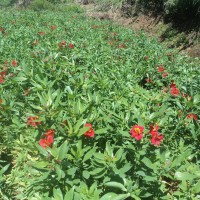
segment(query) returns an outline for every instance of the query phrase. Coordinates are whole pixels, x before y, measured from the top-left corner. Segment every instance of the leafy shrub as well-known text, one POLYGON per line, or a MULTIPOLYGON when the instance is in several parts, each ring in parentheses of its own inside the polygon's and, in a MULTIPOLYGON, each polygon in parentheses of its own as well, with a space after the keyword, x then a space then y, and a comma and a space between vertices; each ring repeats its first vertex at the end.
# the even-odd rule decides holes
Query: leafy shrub
POLYGON ((85 10, 78 5, 71 4, 65 5, 61 5, 63 4, 59 5, 56 7, 56 10, 64 12, 68 13, 66 12, 79 13, 83 13, 84 11, 85 10))
POLYGON ((199 145, 200 133, 199 121, 200 111, 200 78, 200 73, 198 65, 162 46, 157 40, 148 38, 143 32, 135 34, 132 30, 114 25, 109 21, 100 21, 86 20, 83 15, 70 12, 38 12, 18 10, 7 12, 0 10, 0 54, 0 162, 0 195, 5 199, 37 199, 86 200, 171 199, 197 199, 200 191, 199 145))
POLYGON ((55 6, 50 2, 47 0, 33 0, 29 6, 29 8, 35 11, 46 10, 55 10, 55 6))

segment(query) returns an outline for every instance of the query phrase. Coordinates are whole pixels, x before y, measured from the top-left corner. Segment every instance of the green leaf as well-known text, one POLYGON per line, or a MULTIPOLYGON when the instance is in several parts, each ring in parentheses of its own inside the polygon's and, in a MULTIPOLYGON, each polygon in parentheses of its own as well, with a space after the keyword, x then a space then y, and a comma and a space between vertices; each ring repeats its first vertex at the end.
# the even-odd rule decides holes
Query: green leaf
POLYGON ((70 189, 65 195, 64 200, 74 200, 74 187, 70 189))
POLYGON ((104 170, 105 172, 105 167, 101 167, 103 168, 97 168, 90 172, 91 175, 95 175, 103 172, 104 170))
POLYGON ((122 174, 127 172, 128 171, 132 168, 132 165, 129 163, 127 163, 119 170, 121 175, 122 172, 122 174))
POLYGON ((190 180, 191 181, 196 178, 196 175, 191 174, 187 172, 177 172, 179 171, 175 172, 175 173, 174 177, 178 180, 183 180, 181 181, 185 180, 183 181, 187 180, 190 180))
POLYGON ((68 143, 66 140, 59 148, 58 156, 58 160, 62 160, 67 157, 67 153, 69 148, 68 143))
POLYGON ((58 180, 60 180, 60 179, 65 177, 65 174, 59 165, 56 164, 55 167, 56 172, 58 176, 58 180))
POLYGON ((41 145, 36 144, 36 146, 40 153, 46 157, 48 157, 49 154, 47 150, 40 146, 41 145))
POLYGON ((108 128, 107 130, 107 128, 103 128, 101 129, 95 130, 95 134, 100 134, 107 133, 108 128))
POLYGON ((200 95, 198 94, 196 94, 193 99, 193 103, 196 104, 198 104, 200 101, 200 95))
POLYGON ((107 142, 106 145, 106 151, 109 157, 113 157, 113 153, 109 142, 107 142))
POLYGON ((85 162, 93 156, 94 150, 95 149, 92 149, 86 153, 82 161, 84 163, 85 162))
POLYGON ((150 160, 146 157, 144 157, 141 161, 149 168, 155 170, 156 169, 156 165, 151 162, 151 160, 150 160))
POLYGON ((124 200, 128 198, 129 196, 130 198, 130 194, 129 193, 127 194, 118 194, 116 198, 115 196, 112 200, 124 200))
POLYGON ((79 129, 85 122, 85 120, 83 120, 82 118, 78 120, 74 128, 74 132, 77 133, 79 129))
POLYGON ((11 164, 7 164, 7 165, 3 167, 0 171, 0 176, 1 176, 6 172, 10 165, 11 164))
POLYGON ((39 169, 43 169, 47 167, 46 166, 50 163, 44 161, 38 162, 40 161, 37 161, 29 163, 34 167, 39 169))
POLYGON ((90 177, 90 173, 88 171, 84 170, 83 172, 83 176, 86 180, 87 179, 90 177))
POLYGON ((20 77, 16 77, 12 79, 17 82, 21 82, 27 80, 27 78, 22 76, 20 77))
POLYGON ((131 194, 131 197, 135 200, 141 200, 141 198, 140 198, 134 194, 131 194))
POLYGON ((89 127, 84 127, 80 129, 78 133, 78 136, 81 136, 91 128, 89 127))
POLYGON ((60 191, 60 187, 59 189, 53 188, 53 193, 55 200, 63 200, 63 195, 61 189, 60 191))
POLYGON ((126 191, 128 190, 124 187, 125 186, 120 183, 116 182, 108 182, 104 184, 105 186, 115 188, 121 189, 122 191, 126 191))
POLYGON ((37 110, 43 111, 45 110, 41 107, 36 105, 30 104, 30 106, 37 110))
POLYGON ((100 200, 111 200, 118 195, 118 194, 110 192, 108 193, 107 193, 100 198, 100 200))

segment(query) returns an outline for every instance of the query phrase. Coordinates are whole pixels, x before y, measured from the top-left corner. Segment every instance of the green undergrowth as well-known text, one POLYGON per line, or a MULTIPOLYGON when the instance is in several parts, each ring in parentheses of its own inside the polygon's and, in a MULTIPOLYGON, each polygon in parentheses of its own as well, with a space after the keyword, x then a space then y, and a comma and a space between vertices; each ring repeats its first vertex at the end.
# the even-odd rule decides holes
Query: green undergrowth
POLYGON ((142 32, 136 33, 132 30, 113 24, 109 21, 88 20, 83 14, 75 12, 45 11, 36 12, 29 10, 0 10, 0 183, 0 199, 63 200, 107 200, 172 199, 195 200, 199 198, 200 188, 199 146, 200 132, 199 126, 200 108, 200 72, 199 67, 185 56, 181 56, 175 51, 166 48, 155 39, 149 38, 142 32))

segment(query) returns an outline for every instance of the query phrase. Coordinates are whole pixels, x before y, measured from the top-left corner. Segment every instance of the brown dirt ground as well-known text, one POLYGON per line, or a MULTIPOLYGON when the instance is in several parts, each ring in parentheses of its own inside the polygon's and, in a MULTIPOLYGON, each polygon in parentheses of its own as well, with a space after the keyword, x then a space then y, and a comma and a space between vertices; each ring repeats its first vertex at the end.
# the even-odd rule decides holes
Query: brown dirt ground
MULTIPOLYGON (((116 10, 112 10, 112 9, 107 12, 104 12, 96 11, 96 5, 94 4, 90 4, 86 5, 82 5, 82 6, 86 12, 86 16, 90 18, 97 19, 106 20, 104 19, 111 20, 116 23, 130 28, 136 30, 134 31, 139 31, 143 30, 150 36, 156 37, 160 39, 161 40, 160 36, 161 30, 165 26, 162 20, 160 17, 156 18, 148 16, 142 15, 136 16, 138 17, 128 18, 122 17, 120 11, 116 10)), ((196 43, 194 45, 192 41, 191 45, 185 46, 179 46, 178 49, 181 53, 185 53, 191 57, 200 57, 200 44, 196 43)), ((191 34, 187 36, 186 37, 190 38, 192 34, 191 34)), ((200 33, 196 33, 194 34, 198 34, 200 33)))

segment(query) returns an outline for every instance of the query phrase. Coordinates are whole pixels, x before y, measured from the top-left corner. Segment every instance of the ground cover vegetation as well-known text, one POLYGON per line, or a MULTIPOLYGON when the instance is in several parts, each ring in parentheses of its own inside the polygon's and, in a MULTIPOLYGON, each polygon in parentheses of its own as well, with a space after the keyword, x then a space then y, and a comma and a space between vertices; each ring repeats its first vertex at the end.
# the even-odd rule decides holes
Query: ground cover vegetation
POLYGON ((199 150, 200 130, 199 126, 200 106, 200 73, 199 66, 187 58, 179 55, 173 50, 164 48, 156 39, 147 37, 143 32, 136 33, 132 30, 112 24, 110 21, 102 21, 87 19, 80 13, 81 9, 77 8, 66 12, 36 11, 18 9, 0 10, 0 167, 0 199, 65 200, 101 200, 177 199, 194 200, 199 199, 200 187, 200 154, 199 150))

